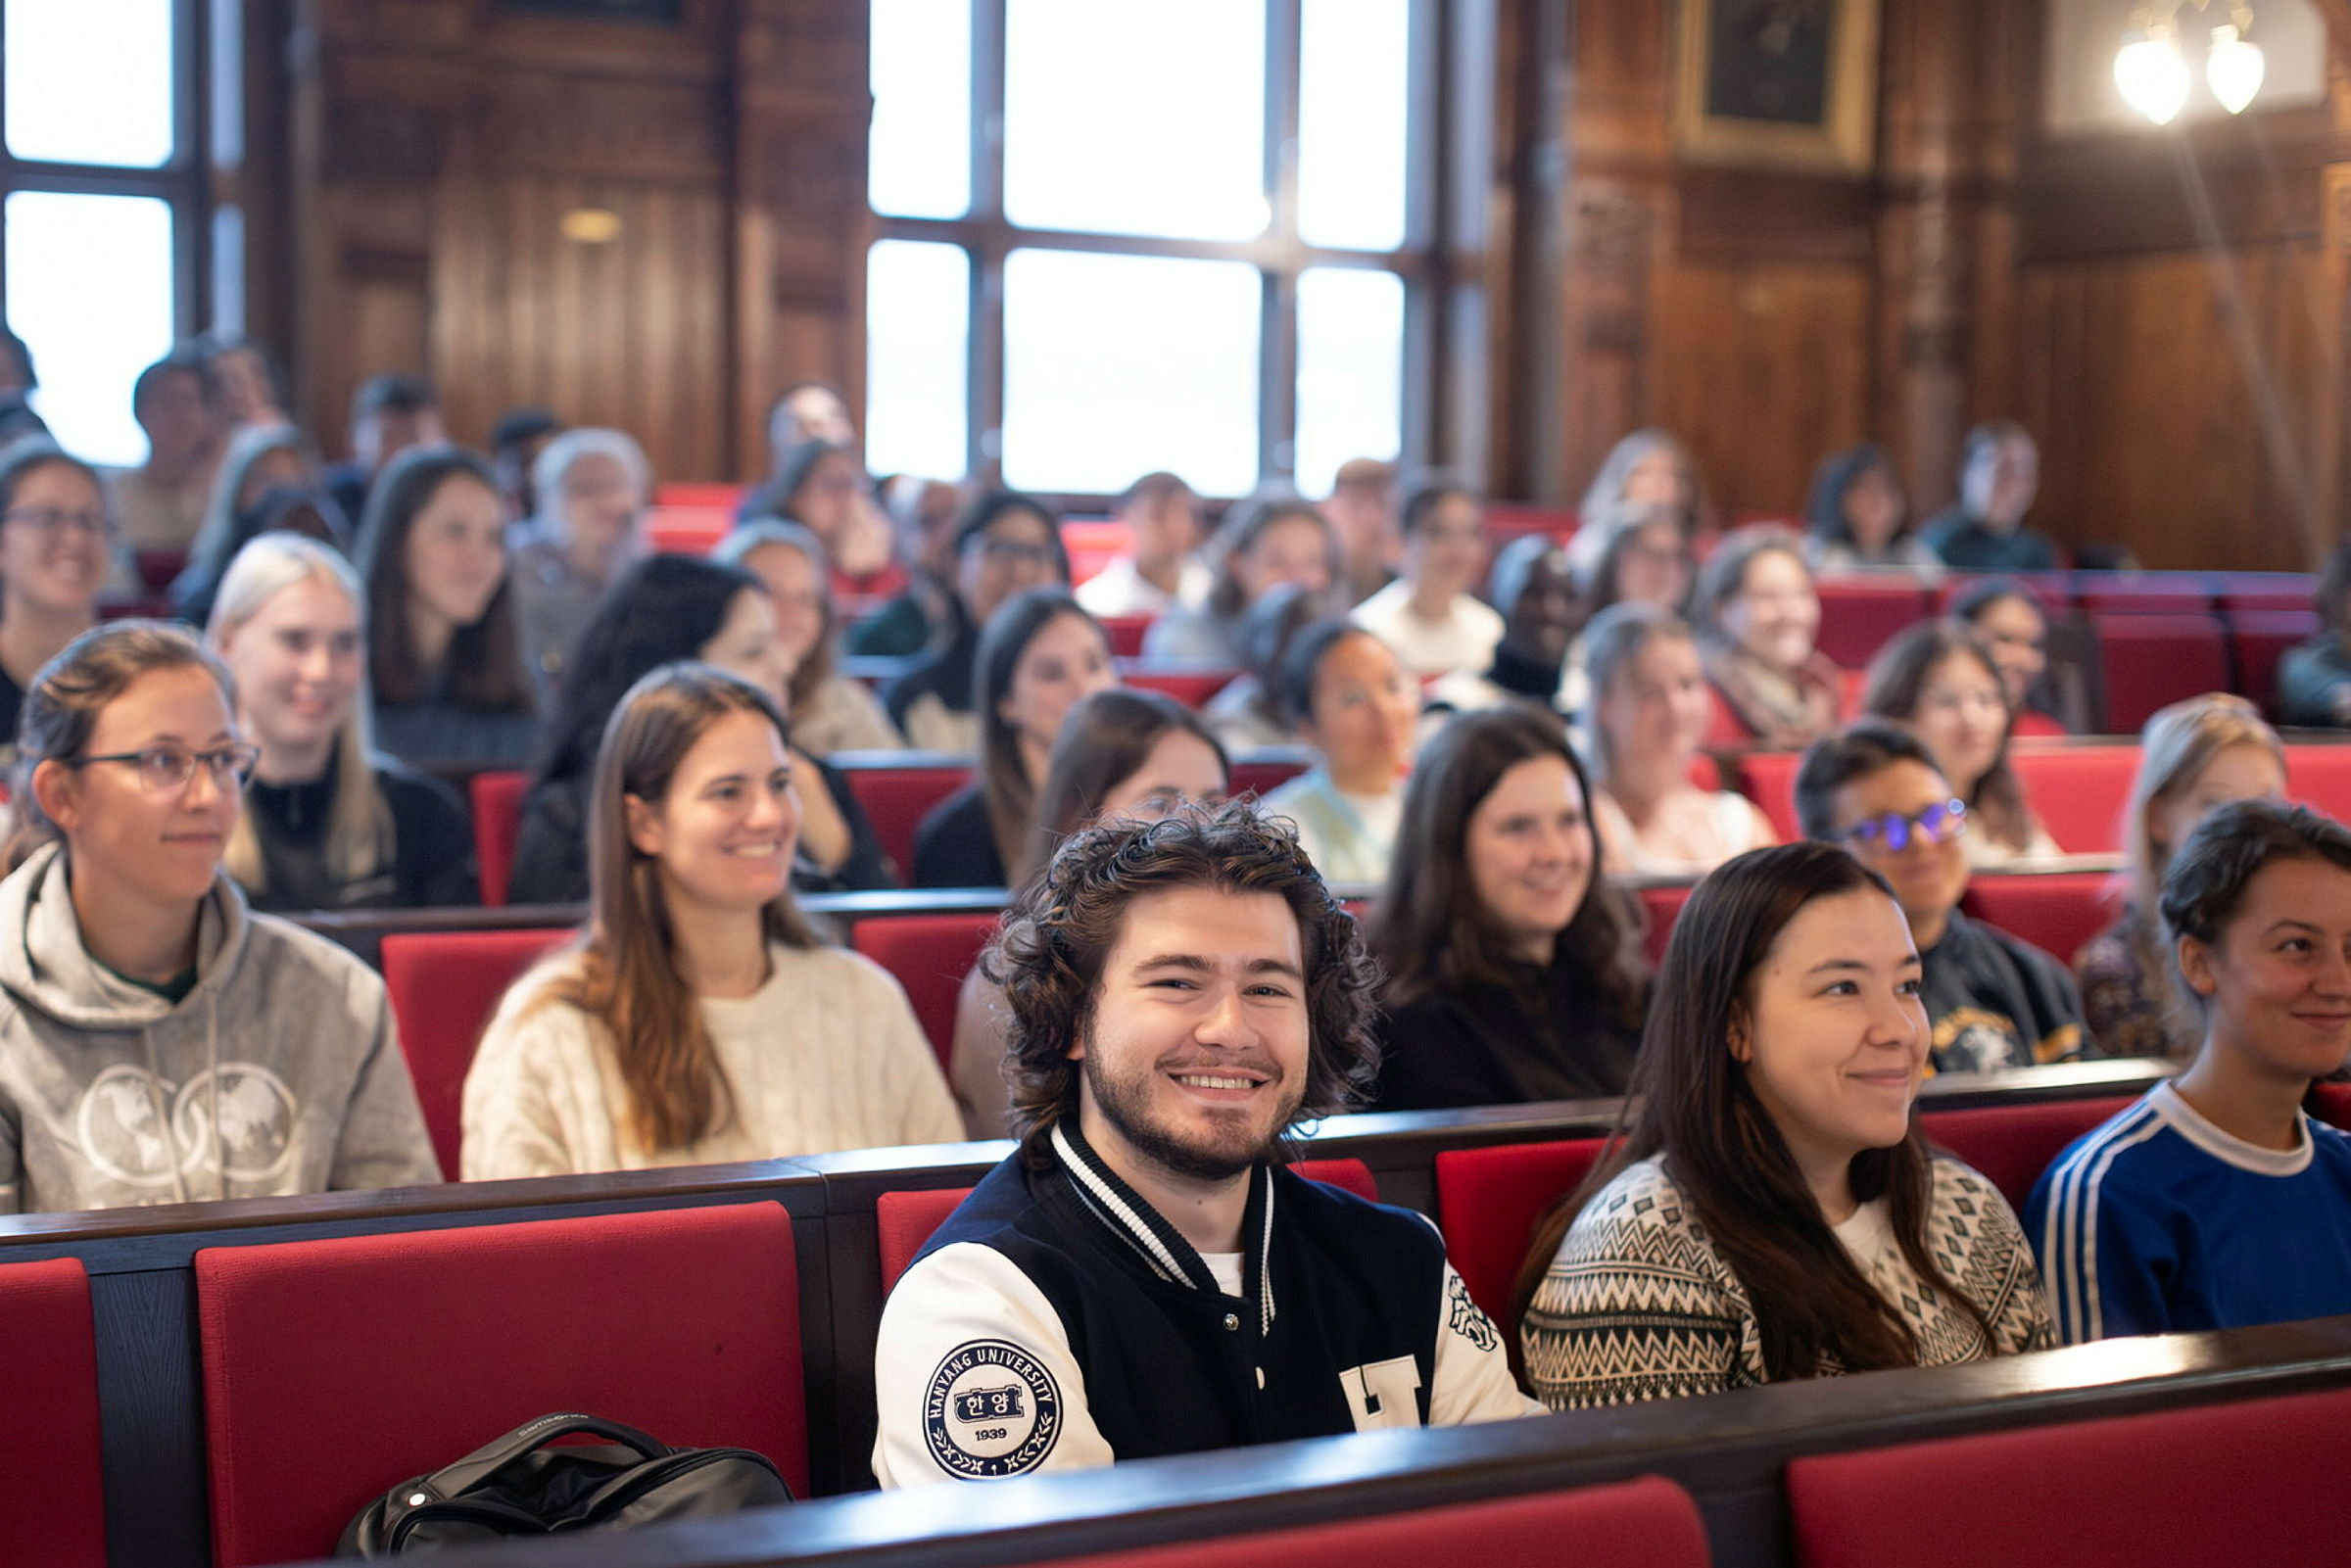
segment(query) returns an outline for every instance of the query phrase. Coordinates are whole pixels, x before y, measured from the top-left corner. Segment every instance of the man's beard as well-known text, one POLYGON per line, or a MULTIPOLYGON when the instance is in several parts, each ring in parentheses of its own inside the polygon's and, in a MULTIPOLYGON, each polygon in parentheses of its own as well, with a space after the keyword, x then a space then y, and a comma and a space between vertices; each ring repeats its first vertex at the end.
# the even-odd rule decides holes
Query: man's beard
POLYGON ((1294 1118, 1303 1096, 1303 1085, 1275 1084, 1271 1091, 1282 1096, 1279 1112, 1262 1135, 1247 1138, 1238 1118, 1221 1117, 1214 1123, 1218 1135, 1191 1139, 1152 1115, 1150 1081, 1160 1074, 1157 1065, 1133 1078, 1113 1077, 1099 1067, 1099 1055, 1089 1049, 1080 1064, 1097 1111, 1136 1154, 1176 1175, 1196 1181, 1221 1182, 1245 1172, 1270 1154, 1276 1139, 1294 1118))

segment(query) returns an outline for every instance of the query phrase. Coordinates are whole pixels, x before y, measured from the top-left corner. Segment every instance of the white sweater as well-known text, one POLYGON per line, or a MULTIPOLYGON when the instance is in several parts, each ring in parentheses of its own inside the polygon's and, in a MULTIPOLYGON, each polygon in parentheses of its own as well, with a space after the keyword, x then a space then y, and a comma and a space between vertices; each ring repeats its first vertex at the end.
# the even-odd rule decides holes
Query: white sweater
POLYGON ((570 958, 545 965, 511 988, 488 1029, 463 1087, 463 1179, 474 1180, 782 1158, 832 1151, 963 1140, 963 1126, 936 1061, 895 979, 862 956, 836 948, 794 949, 771 948, 772 975, 753 996, 700 1001, 728 1087, 733 1116, 694 1144, 657 1151, 641 1147, 626 1119, 629 1097, 604 1025, 572 1006, 542 997, 548 984, 572 971, 570 958))

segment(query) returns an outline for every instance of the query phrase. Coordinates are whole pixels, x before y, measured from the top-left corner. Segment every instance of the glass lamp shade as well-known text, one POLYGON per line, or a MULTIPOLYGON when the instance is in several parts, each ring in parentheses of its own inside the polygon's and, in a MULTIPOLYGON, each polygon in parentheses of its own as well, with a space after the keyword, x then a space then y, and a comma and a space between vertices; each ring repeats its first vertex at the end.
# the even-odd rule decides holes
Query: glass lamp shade
POLYGON ((2240 37, 2234 24, 2224 24, 2214 28, 2206 65, 2207 81, 2216 99, 2232 115, 2241 113, 2255 97, 2265 76, 2265 60, 2261 47, 2240 37))
POLYGON ((2130 106, 2157 125, 2169 123, 2184 106, 2189 86, 2189 74, 2175 38, 2167 35, 2131 37, 2117 53, 2114 70, 2117 87, 2130 106))

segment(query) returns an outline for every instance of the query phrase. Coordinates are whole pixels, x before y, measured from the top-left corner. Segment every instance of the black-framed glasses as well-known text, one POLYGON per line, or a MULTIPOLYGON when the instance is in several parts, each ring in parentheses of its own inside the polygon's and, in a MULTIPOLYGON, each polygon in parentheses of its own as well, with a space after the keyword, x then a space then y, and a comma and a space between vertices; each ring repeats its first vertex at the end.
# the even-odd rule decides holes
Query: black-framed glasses
POLYGON ((259 748, 249 743, 238 743, 200 751, 177 746, 156 745, 133 751, 65 759, 67 765, 77 769, 93 763, 113 763, 132 766, 140 788, 147 793, 174 793, 186 787, 200 762, 209 770, 216 785, 242 788, 259 763, 259 748))
POLYGON ((1913 814, 1888 813, 1855 822, 1837 835, 1842 840, 1859 845, 1882 846, 1896 853, 1908 848, 1915 837, 1933 845, 1952 841, 1965 831, 1968 814, 1966 802, 1953 797, 1913 814))

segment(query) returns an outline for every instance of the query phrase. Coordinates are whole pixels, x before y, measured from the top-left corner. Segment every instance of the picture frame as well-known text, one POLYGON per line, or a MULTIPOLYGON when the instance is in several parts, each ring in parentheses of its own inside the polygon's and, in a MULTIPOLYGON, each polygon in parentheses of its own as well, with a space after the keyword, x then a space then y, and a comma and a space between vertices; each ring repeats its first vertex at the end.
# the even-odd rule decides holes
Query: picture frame
POLYGON ((1880 0, 1678 0, 1679 43, 1674 101, 1676 145, 1685 157, 1703 162, 1820 171, 1866 172, 1874 159, 1880 0))

